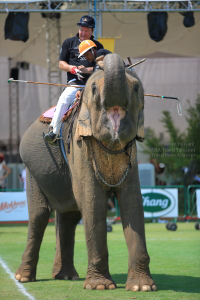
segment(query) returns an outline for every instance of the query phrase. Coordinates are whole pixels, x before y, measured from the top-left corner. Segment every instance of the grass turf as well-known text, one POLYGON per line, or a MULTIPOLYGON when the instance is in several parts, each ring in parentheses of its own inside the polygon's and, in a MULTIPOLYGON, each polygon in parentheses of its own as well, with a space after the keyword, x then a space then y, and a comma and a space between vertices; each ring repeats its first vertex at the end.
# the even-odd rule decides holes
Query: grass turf
MULTIPOLYGON (((194 229, 194 223, 178 223, 178 230, 174 232, 166 230, 165 224, 149 223, 145 225, 148 252, 151 258, 150 268, 152 276, 157 285, 158 291, 149 293, 125 291, 124 287, 126 282, 128 259, 128 254, 124 238, 121 224, 113 225, 113 232, 108 234, 109 264, 110 272, 118 287, 116 290, 92 291, 83 289, 83 284, 87 268, 87 253, 84 233, 84 229, 82 225, 77 226, 76 234, 75 257, 75 265, 80 277, 79 281, 52 280, 51 275, 53 262, 55 251, 55 230, 53 224, 49 224, 46 230, 40 252, 40 257, 37 270, 37 282, 23 284, 27 292, 31 294, 36 300, 73 300, 113 299, 118 300, 127 299, 184 300, 200 300, 200 231, 194 229)), ((21 257, 26 244, 28 225, 0 225, 0 257, 8 267, 13 274, 21 262, 21 257)), ((10 277, 0 265, 0 300, 22 300, 29 298, 22 294, 10 277)))

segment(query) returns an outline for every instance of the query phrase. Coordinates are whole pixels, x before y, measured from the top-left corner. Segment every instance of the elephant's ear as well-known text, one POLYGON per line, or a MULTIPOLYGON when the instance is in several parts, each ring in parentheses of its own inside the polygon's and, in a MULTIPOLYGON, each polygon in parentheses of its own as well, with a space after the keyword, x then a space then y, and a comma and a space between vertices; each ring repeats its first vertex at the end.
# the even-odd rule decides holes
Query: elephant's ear
POLYGON ((78 140, 82 140, 84 136, 92 136, 91 122, 90 115, 87 105, 83 102, 82 101, 81 108, 81 109, 78 117, 76 129, 75 138, 78 142, 78 140))
POLYGON ((140 141, 138 142, 143 142, 144 138, 145 138, 144 133, 144 110, 141 110, 139 113, 138 120, 138 124, 137 131, 136 140, 140 141))
POLYGON ((96 59, 96 62, 99 67, 104 70, 104 56, 102 55, 96 59))

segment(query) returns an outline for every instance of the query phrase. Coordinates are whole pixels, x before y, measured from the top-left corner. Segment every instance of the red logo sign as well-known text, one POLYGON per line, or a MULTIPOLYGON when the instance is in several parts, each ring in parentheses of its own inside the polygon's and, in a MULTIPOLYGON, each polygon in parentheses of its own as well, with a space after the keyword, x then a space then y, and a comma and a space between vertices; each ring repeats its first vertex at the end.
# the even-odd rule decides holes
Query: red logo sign
POLYGON ((22 208, 26 206, 26 201, 19 201, 21 202, 14 201, 9 202, 11 203, 5 202, 1 203, 0 206, 0 211, 6 211, 4 212, 9 213, 14 210, 18 208, 22 208))

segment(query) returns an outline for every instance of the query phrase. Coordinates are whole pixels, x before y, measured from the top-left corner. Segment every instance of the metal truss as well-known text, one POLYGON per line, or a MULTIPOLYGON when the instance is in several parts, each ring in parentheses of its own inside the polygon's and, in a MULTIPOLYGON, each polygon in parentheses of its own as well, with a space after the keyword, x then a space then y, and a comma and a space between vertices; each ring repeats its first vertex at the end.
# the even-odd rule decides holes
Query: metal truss
MULTIPOLYGON (((59 57, 61 41, 60 30, 60 19, 54 18, 48 18, 47 16, 46 21, 46 41, 47 55, 48 77, 48 82, 52 83, 59 84, 61 83, 61 71, 59 68, 59 57)), ((49 86, 49 104, 50 108, 53 104, 56 104, 58 100, 61 93, 61 87, 53 86, 49 86)))
POLYGON ((116 0, 62 0, 64 1, 56 0, 52 1, 48 0, 42 0, 38 1, 30 0, 31 1, 21 0, 1 0, 0 5, 0 12, 39 12, 43 13, 62 12, 93 12, 97 13, 104 12, 139 12, 162 11, 175 12, 196 11, 200 11, 200 1, 158 1, 154 0, 152 1, 148 1, 116 0))
MULTIPOLYGON (((19 129, 19 91, 18 82, 11 82, 9 85, 9 121, 10 125, 9 129, 10 133, 9 144, 9 150, 10 162, 14 162, 14 154, 19 160, 19 146, 20 142, 19 129)), ((12 64, 12 60, 10 58, 9 60, 9 70, 11 71, 12 64)))

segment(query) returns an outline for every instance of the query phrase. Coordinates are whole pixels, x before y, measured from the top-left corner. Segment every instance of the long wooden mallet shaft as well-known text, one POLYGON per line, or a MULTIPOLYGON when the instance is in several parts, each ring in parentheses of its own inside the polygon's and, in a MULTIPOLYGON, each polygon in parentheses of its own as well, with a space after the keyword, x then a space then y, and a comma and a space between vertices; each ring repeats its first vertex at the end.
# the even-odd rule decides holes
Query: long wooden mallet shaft
MULTIPOLYGON (((19 80, 15 80, 12 78, 11 77, 8 81, 8 83, 13 82, 18 82, 29 83, 36 84, 49 85, 58 86, 69 87, 82 88, 81 86, 73 85, 69 85, 57 84, 49 83, 37 82, 29 81, 19 80)), ((159 95, 148 94, 144 94, 144 96, 156 97, 161 98, 172 99, 179 100, 179 98, 175 97, 171 97, 159 95)), ((140 63, 139 61, 137 64, 140 63)))
POLYGON ((146 94, 143 95, 145 96, 156 97, 160 98, 167 99, 177 100, 177 111, 180 116, 182 116, 182 110, 180 100, 178 97, 172 97, 160 95, 146 94))
POLYGON ((161 98, 170 99, 179 100, 179 98, 177 97, 173 97, 158 95, 148 94, 144 94, 144 96, 156 97, 161 98))
POLYGON ((145 58, 140 61, 136 63, 131 65, 128 67, 126 68, 129 69, 145 61, 147 59, 145 58))
POLYGON ((37 82, 29 81, 19 80, 15 80, 12 78, 11 77, 8 81, 8 83, 13 82, 21 82, 26 83, 39 84, 46 85, 57 86, 68 87, 83 88, 82 86, 74 85, 69 85, 57 84, 49 83, 37 82))

